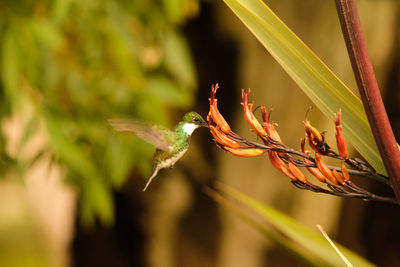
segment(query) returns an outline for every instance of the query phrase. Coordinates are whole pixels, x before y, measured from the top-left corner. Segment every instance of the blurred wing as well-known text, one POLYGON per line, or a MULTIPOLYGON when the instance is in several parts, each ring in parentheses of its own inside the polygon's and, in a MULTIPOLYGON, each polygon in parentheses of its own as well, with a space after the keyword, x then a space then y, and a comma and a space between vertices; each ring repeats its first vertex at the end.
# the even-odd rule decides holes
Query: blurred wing
POLYGON ((134 133, 141 138, 147 142, 152 144, 158 148, 162 150, 167 151, 172 149, 172 145, 175 141, 174 133, 170 130, 162 126, 156 125, 151 125, 138 121, 126 119, 114 118, 116 119, 109 119, 108 121, 111 126, 117 131, 126 132, 130 132, 134 133))

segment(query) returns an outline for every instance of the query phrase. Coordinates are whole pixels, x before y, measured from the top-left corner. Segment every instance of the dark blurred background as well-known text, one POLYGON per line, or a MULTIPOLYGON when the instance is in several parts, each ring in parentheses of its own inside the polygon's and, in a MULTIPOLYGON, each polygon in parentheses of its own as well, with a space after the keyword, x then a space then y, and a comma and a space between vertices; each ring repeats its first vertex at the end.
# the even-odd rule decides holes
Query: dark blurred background
MULTIPOLYGON (((173 0, 128 1, 76 0, 17 1, 3 0, 0 4, 0 111, 1 124, 0 149, 0 266, 230 266, 302 266, 284 251, 277 248, 252 228, 221 208, 202 192, 204 187, 222 181, 314 228, 320 223, 334 239, 380 266, 397 266, 400 262, 399 208, 390 205, 343 199, 300 191, 270 165, 265 157, 248 159, 232 157, 214 146, 210 133, 203 129, 194 133, 188 153, 173 169, 163 170, 145 193, 141 191, 151 168, 152 146, 131 135, 114 132, 106 122, 108 117, 127 116, 171 127, 190 109, 207 116, 210 84, 218 82, 221 88, 218 92, 219 108, 236 132, 250 138, 252 134, 242 116, 239 96, 241 88, 252 88, 251 100, 256 106, 262 104, 273 109, 272 119, 279 124, 279 133, 287 146, 298 148, 303 133, 302 124, 305 112, 312 104, 244 26, 221 1, 173 0)), ((400 130, 400 104, 399 2, 387 0, 378 1, 362 0, 358 5, 371 57, 396 136, 400 130)), ((333 1, 303 0, 268 1, 270 6, 357 95, 356 89, 333 1)), ((312 122, 322 131, 327 131, 328 142, 335 143, 332 122, 314 109, 310 115, 312 122)), ((376 193, 391 194, 387 188, 355 178, 376 193)))

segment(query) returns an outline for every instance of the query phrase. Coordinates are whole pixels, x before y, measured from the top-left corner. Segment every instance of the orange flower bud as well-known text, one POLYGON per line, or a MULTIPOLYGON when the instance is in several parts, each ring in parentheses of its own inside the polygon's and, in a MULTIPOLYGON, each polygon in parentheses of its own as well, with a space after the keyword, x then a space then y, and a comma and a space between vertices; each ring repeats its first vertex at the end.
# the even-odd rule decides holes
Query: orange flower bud
POLYGON ((315 158, 316 164, 321 173, 327 178, 334 184, 337 185, 338 183, 333 173, 323 161, 321 156, 319 153, 315 153, 315 158))
POLYGON ((349 174, 347 168, 344 163, 343 161, 341 164, 341 166, 342 174, 346 182, 347 181, 349 180, 349 174))
POLYGON ((211 111, 209 111, 207 115, 206 119, 209 125, 215 125, 215 124, 211 117, 211 111))
POLYGON ((264 124, 265 123, 269 122, 269 118, 271 113, 271 110, 269 114, 268 120, 267 121, 266 112, 266 107, 263 105, 260 107, 263 120, 264 124))
POLYGON ((322 142, 323 141, 322 136, 318 130, 309 123, 309 121, 305 122, 306 133, 307 132, 311 133, 314 138, 317 139, 318 142, 322 142))
POLYGON ((264 125, 266 129, 267 133, 270 137, 272 139, 276 141, 282 142, 280 137, 278 133, 275 128, 276 123, 267 123, 269 124, 264 125))
POLYGON ((311 132, 307 132, 309 133, 305 133, 307 134, 307 139, 309 140, 308 144, 309 142, 309 145, 311 148, 312 149, 316 152, 320 151, 319 150, 317 146, 315 145, 317 145, 314 140, 314 137, 311 132))
POLYGON ((266 136, 266 132, 264 129, 255 117, 252 111, 252 108, 253 104, 248 104, 248 96, 250 92, 250 90, 249 88, 247 95, 242 89, 242 100, 243 100, 242 104, 244 108, 244 114, 245 118, 248 123, 259 136, 264 137, 266 136))
POLYGON ((301 144, 302 152, 305 153, 305 143, 308 138, 309 143, 308 141, 310 147, 315 151, 318 152, 318 150, 313 141, 312 141, 314 137, 313 136, 311 133, 312 132, 307 132, 307 129, 305 135, 305 136, 302 140, 301 144))
POLYGON ((269 158, 273 166, 291 179, 291 180, 296 181, 297 181, 297 179, 292 173, 289 169, 288 167, 278 155, 277 152, 272 151, 268 151, 269 158))
POLYGON ((231 129, 230 127, 221 114, 220 114, 216 105, 217 101, 215 99, 215 105, 210 105, 210 111, 212 120, 215 122, 224 133, 228 133, 232 130, 231 129))
POLYGON ((322 142, 323 140, 321 133, 314 127, 312 126, 308 120, 308 112, 312 109, 308 109, 306 113, 304 124, 306 133, 309 135, 309 141, 311 142, 313 139, 314 137, 318 142, 322 142))
POLYGON ((343 184, 345 184, 344 178, 334 169, 333 168, 332 172, 335 178, 338 182, 338 183, 343 184))
POLYGON ((309 155, 309 152, 307 151, 305 151, 305 144, 307 137, 307 135, 305 135, 305 137, 301 139, 301 149, 302 153, 304 153, 308 155, 309 155))
POLYGON ((266 114, 266 110, 265 106, 261 106, 261 111, 263 119, 263 126, 265 130, 270 138, 276 141, 282 142, 280 137, 278 133, 275 128, 276 123, 270 123, 271 109, 268 115, 268 119, 267 120, 266 114))
MULTIPOLYGON (((324 183, 326 182, 326 177, 320 172, 318 168, 308 167, 306 167, 307 170, 321 182, 324 183)), ((312 163, 312 162, 305 159, 304 159, 306 163, 312 163)))
POLYGON ((338 151, 340 156, 344 158, 347 158, 348 154, 347 148, 344 135, 342 131, 342 127, 340 123, 341 114, 341 110, 339 110, 339 111, 335 116, 335 120, 334 120, 336 127, 336 139, 338 151))
POLYGON ((233 148, 224 146, 223 148, 232 154, 236 156, 243 157, 256 157, 262 155, 266 151, 258 148, 233 148))
POLYGON ((224 146, 226 146, 232 148, 240 148, 240 144, 226 135, 217 128, 213 126, 210 125, 209 129, 215 140, 215 141, 224 146))
MULTIPOLYGON (((326 177, 320 172, 318 168, 312 167, 306 167, 307 170, 321 182, 324 183, 326 182, 326 177)), ((303 162, 308 163, 312 163, 311 161, 305 158, 303 158, 303 162)))
POLYGON ((229 133, 231 129, 229 125, 225 120, 224 118, 220 113, 217 107, 217 99, 215 99, 215 94, 218 88, 218 82, 214 87, 212 84, 211 91, 211 97, 209 98, 210 106, 210 110, 209 114, 214 122, 215 122, 224 133, 229 133))
POLYGON ((308 181, 307 180, 305 176, 300 170, 299 168, 292 163, 290 162, 288 162, 288 165, 289 169, 291 172, 297 179, 298 180, 304 183, 304 182, 308 181))
MULTIPOLYGON (((326 177, 320 172, 318 168, 312 167, 306 167, 307 170, 321 182, 324 183, 326 182, 326 177)), ((306 137, 302 139, 301 144, 301 151, 307 155, 310 155, 310 152, 305 150, 305 144, 307 136, 306 134, 306 137)), ((312 164, 313 162, 305 158, 303 158, 303 162, 307 163, 311 163, 312 164)))

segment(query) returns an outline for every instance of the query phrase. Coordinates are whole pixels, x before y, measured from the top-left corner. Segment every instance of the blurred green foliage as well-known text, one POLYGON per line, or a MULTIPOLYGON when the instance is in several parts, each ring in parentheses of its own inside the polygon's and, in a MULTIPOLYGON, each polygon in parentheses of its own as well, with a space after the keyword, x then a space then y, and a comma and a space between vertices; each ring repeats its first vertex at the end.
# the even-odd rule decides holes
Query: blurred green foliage
POLYGON ((171 108, 187 109, 193 102, 193 93, 196 88, 196 76, 189 48, 179 28, 188 18, 197 14, 199 6, 196 0, 171 0, 123 1, 89 0, 85 1, 69 0, 48 0, 44 1, 22 0, 5 0, 0 3, 0 114, 3 123, 6 118, 28 111, 28 119, 20 122, 24 132, 20 141, 21 148, 38 129, 42 129, 46 137, 46 145, 35 155, 24 160, 22 149, 15 155, 8 155, 5 148, 8 141, 2 131, 0 141, 0 167, 2 172, 9 171, 13 165, 21 170, 43 155, 49 155, 56 162, 65 167, 67 180, 78 188, 80 195, 80 210, 83 221, 90 224, 98 216, 103 223, 111 223, 113 219, 113 206, 111 192, 122 185, 134 167, 147 176, 154 148, 131 136, 117 135, 108 125, 105 119, 117 115, 123 115, 170 126, 168 115, 171 108))

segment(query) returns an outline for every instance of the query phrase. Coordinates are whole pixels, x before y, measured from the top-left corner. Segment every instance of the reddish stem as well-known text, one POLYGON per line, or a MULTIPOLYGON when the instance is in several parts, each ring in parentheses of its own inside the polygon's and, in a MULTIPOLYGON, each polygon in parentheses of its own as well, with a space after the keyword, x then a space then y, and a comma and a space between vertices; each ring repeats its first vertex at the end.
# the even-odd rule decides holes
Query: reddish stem
POLYGON ((379 89, 368 53, 364 37, 355 0, 335 0, 336 6, 340 21, 344 37, 354 73, 361 97, 372 131, 381 156, 391 181, 397 199, 400 203, 400 152, 384 107, 379 89))

